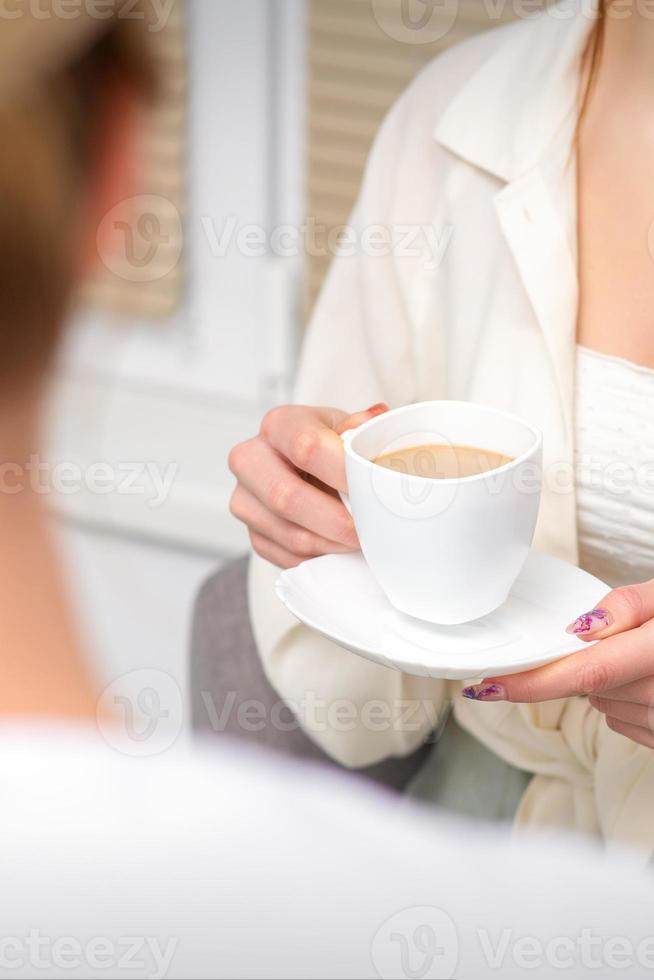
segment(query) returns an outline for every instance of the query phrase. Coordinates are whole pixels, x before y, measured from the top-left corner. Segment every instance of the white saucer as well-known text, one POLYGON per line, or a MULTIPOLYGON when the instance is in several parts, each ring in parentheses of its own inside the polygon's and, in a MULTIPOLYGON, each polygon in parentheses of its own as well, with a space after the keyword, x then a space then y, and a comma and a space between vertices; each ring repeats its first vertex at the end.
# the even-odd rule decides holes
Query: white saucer
POLYGON ((307 561, 281 574, 276 583, 277 594, 289 611, 306 625, 345 648, 372 661, 415 675, 461 680, 519 672, 549 662, 582 648, 578 640, 565 633, 565 627, 583 612, 594 607, 608 589, 603 582, 572 565, 532 550, 504 606, 478 621, 458 626, 436 626, 395 611, 372 577, 361 554, 324 556, 307 561))

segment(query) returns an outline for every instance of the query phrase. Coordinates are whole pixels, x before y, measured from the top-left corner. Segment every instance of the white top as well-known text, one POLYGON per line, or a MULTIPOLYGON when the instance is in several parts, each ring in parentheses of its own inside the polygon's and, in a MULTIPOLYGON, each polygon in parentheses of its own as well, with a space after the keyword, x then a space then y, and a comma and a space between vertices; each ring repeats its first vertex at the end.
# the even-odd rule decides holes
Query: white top
POLYGON ((51 978, 268 978, 467 977, 491 975, 523 980, 527 966, 538 977, 558 975, 557 967, 572 967, 573 976, 595 977, 619 955, 610 945, 620 935, 622 976, 641 976, 654 966, 654 946, 639 946, 642 937, 651 935, 651 877, 637 872, 623 853, 605 862, 593 848, 576 840, 533 841, 516 850, 500 831, 398 805, 393 797, 334 773, 257 753, 222 738, 192 752, 177 747, 147 759, 124 754, 100 740, 96 729, 27 728, 0 725, 0 852, 2 863, 0 966, 3 976, 51 978))
POLYGON ((619 358, 599 353, 580 346, 577 353, 575 470, 576 474, 579 556, 580 566, 613 586, 631 584, 651 578, 654 573, 654 371, 619 358))

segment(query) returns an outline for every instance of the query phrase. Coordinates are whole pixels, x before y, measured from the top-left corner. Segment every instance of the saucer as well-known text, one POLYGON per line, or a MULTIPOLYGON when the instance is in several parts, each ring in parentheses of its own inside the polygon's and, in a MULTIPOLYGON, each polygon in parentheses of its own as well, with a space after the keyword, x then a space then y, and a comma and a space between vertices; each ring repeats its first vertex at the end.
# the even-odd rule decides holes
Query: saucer
POLYGON ((577 639, 565 633, 565 627, 585 610, 593 608, 609 588, 602 581, 572 565, 532 549, 505 603, 496 611, 474 622, 455 626, 439 626, 402 614, 393 608, 373 578, 361 554, 330 555, 312 559, 282 573, 275 584, 278 597, 295 617, 312 629, 354 653, 372 661, 417 676, 462 680, 520 672, 555 660, 582 648, 577 639))

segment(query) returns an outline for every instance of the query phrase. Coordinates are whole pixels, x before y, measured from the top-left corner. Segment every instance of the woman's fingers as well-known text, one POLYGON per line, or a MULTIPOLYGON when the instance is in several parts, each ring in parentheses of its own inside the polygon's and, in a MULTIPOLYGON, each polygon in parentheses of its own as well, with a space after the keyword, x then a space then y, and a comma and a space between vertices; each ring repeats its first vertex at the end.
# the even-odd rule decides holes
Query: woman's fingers
POLYGON ((245 487, 237 486, 230 503, 230 510, 234 517, 246 524, 251 531, 274 543, 299 560, 331 553, 345 553, 351 551, 350 547, 324 538, 307 529, 276 516, 269 510, 245 487))
POLYGON ((290 461, 300 472, 308 474, 327 486, 343 493, 347 492, 343 446, 340 434, 363 423, 388 410, 388 406, 381 403, 350 416, 336 409, 323 408, 318 409, 301 406, 284 406, 271 410, 264 418, 261 428, 261 435, 279 454, 290 461))
POLYGON ((347 486, 342 441, 334 429, 348 416, 334 409, 311 409, 300 406, 282 406, 267 413, 261 425, 261 436, 276 452, 289 461, 300 472, 307 473, 340 492, 347 492, 347 486))
POLYGON ((631 702, 637 704, 641 704, 654 709, 654 664, 651 669, 651 675, 646 677, 617 687, 605 692, 602 696, 613 701, 618 701, 631 702))
POLYGON ((258 436, 235 447, 229 455, 229 467, 238 480, 231 502, 232 513, 248 527, 254 548, 262 557, 282 567, 290 567, 307 558, 330 553, 343 553, 360 549, 352 518, 336 494, 347 490, 343 442, 338 433, 357 426, 387 410, 387 405, 378 404, 353 416, 336 409, 299 406, 282 406, 267 412, 258 436))
POLYGON ((654 707, 641 704, 615 700, 608 697, 591 696, 588 701, 601 713, 618 721, 639 726, 654 731, 654 707))
POLYGON ((578 695, 588 695, 590 704, 605 716, 607 725, 612 731, 648 748, 654 748, 654 663, 651 656, 654 645, 654 580, 643 584, 614 590, 592 610, 578 617, 567 630, 582 638, 600 640, 596 644, 546 666, 519 674, 487 679, 481 684, 466 688, 463 696, 481 701, 537 702, 560 699, 578 695))
POLYGON ((632 629, 654 618, 654 579, 644 583, 619 588, 610 592, 592 609, 582 613, 567 627, 567 632, 583 640, 603 639, 609 636, 632 629))
POLYGON ((278 567, 285 569, 295 567, 304 560, 300 557, 292 554, 276 543, 255 532, 250 532, 250 538, 253 550, 265 560, 278 567))
POLYGON ((606 723, 611 730, 633 741, 650 748, 654 748, 654 734, 651 730, 635 725, 623 722, 607 716, 606 723))
POLYGON ((468 698, 481 701, 503 700, 527 703, 560 699, 577 695, 604 694, 624 685, 650 677, 653 672, 652 652, 654 640, 654 623, 648 623, 643 626, 603 640, 590 648, 581 650, 555 662, 526 672, 487 679, 481 684, 466 688, 463 693, 468 698))
POLYGON ((240 484, 255 497, 275 516, 309 530, 325 539, 344 545, 351 550, 358 550, 359 544, 352 518, 339 500, 311 485, 300 477, 277 452, 261 439, 255 439, 236 448, 230 456, 230 464, 240 484))

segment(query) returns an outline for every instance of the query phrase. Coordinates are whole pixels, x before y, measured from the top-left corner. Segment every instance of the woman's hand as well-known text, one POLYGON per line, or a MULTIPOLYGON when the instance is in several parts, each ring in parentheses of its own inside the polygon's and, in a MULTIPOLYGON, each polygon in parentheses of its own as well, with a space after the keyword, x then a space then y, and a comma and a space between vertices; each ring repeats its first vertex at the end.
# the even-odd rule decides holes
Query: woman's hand
POLYGON ((483 701, 537 702, 587 694, 593 707, 605 715, 607 724, 611 729, 638 743, 654 749, 654 580, 645 583, 617 589, 611 592, 592 610, 581 615, 566 630, 582 640, 601 640, 589 649, 582 650, 554 663, 522 673, 487 679, 484 683, 464 690, 464 696, 483 701))
POLYGON ((270 411, 264 418, 258 436, 235 447, 230 454, 229 465, 238 482, 229 506, 232 514, 248 526, 253 548, 261 557, 283 568, 293 567, 308 558, 331 553, 344 553, 358 550, 359 544, 351 516, 338 498, 337 492, 347 492, 343 448, 339 434, 387 410, 386 405, 377 405, 351 416, 337 409, 296 406, 281 406, 270 411))

